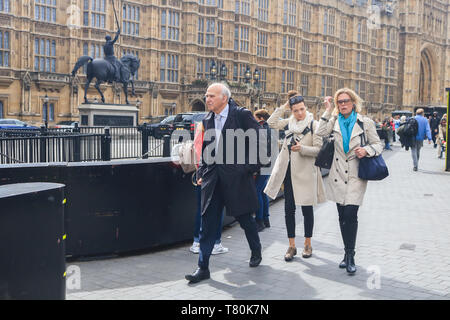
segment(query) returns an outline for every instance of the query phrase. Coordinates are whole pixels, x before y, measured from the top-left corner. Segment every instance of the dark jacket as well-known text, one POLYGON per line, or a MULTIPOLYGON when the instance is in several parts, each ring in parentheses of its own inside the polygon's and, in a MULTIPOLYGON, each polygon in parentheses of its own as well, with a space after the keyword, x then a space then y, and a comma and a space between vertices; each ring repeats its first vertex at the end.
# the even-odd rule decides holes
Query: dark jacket
POLYGON ((415 144, 415 137, 413 136, 404 135, 403 132, 403 131, 408 123, 408 121, 405 122, 400 124, 398 130, 397 130, 399 137, 399 139, 401 143, 401 147, 405 147, 406 151, 407 150, 415 144))
MULTIPOLYGON (((227 163, 219 164, 218 163, 206 164, 204 156, 198 171, 198 178, 202 178, 202 200, 201 207, 202 215, 205 213, 210 203, 215 190, 221 192, 225 203, 226 211, 227 215, 236 216, 257 211, 258 203, 256 189, 253 174, 259 170, 260 164, 249 164, 249 144, 245 143, 246 154, 244 164, 237 164, 237 144, 235 143, 234 147, 235 151, 234 153, 235 157, 231 164, 227 163)), ((219 145, 227 146, 225 130, 242 128, 245 131, 252 128, 258 132, 260 126, 254 118, 252 114, 249 110, 239 107, 231 100, 229 103, 229 110, 227 119, 222 130, 222 141, 219 145)), ((214 113, 210 112, 203 121, 203 126, 205 131, 215 128, 214 113)), ((208 139, 206 134, 202 147, 202 154, 205 155, 205 148, 211 144, 215 144, 215 139, 208 139)), ((224 152, 223 159, 227 159, 225 150, 224 152)))
MULTIPOLYGON (((271 153, 272 141, 271 136, 272 132, 270 127, 268 123, 265 121, 261 121, 263 122, 259 122, 261 129, 263 129, 265 130, 265 134, 267 138, 267 151, 266 153, 267 157, 271 158, 271 153)), ((262 166, 266 167, 270 167, 271 163, 270 160, 266 165, 266 163, 262 166)), ((259 170, 258 173, 259 176, 261 174, 261 170, 259 170)))
POLYGON ((436 117, 431 117, 430 122, 429 121, 432 136, 438 134, 439 127, 440 121, 440 119, 436 117))

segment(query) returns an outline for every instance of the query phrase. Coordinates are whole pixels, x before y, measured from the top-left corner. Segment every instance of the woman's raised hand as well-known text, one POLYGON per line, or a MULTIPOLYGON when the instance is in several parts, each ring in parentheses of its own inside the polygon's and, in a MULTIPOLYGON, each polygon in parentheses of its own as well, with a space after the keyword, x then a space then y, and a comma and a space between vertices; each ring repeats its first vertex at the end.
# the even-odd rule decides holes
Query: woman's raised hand
POLYGON ((326 96, 323 102, 325 106, 327 111, 331 112, 332 110, 332 104, 333 98, 331 96, 327 96, 327 98, 326 96))

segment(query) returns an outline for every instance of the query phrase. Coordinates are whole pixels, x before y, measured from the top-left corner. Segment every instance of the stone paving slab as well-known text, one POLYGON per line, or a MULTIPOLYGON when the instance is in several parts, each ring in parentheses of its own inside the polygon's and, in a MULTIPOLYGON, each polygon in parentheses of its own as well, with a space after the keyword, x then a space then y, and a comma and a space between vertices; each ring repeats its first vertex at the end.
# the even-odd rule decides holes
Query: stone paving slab
MULTIPOLYGON (((426 143, 422 151, 418 172, 413 172, 411 153, 394 145, 394 151, 383 153, 391 174, 383 181, 369 182, 364 202, 359 212, 359 226, 355 259, 358 271, 353 277, 337 267, 343 256, 343 245, 339 229, 336 205, 330 202, 315 207, 315 223, 312 243, 314 256, 304 260, 300 253, 291 263, 286 263, 283 258, 288 245, 284 219, 284 203, 282 199, 271 205, 270 210, 272 227, 260 233, 263 250, 263 261, 258 268, 248 268, 250 252, 241 228, 237 225, 225 228, 222 235, 223 245, 229 248, 231 252, 211 257, 211 279, 190 286, 183 276, 195 269, 198 257, 189 251, 190 243, 183 243, 163 250, 140 255, 88 262, 71 262, 66 265, 79 267, 80 287, 68 276, 67 300, 139 299, 164 300, 196 300, 215 299, 219 300, 314 299, 356 299, 360 300, 397 299, 450 299, 450 174, 443 171, 444 161, 437 158, 435 149, 426 143)), ((301 247, 303 243, 303 219, 301 210, 297 210, 297 246, 301 247)))

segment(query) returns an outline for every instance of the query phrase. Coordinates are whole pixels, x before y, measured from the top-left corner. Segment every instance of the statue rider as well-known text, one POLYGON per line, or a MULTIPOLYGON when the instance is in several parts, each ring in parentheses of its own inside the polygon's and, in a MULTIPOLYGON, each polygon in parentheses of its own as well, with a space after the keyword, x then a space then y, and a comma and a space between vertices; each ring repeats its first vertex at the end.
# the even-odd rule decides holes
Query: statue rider
POLYGON ((114 43, 117 41, 120 34, 120 27, 119 27, 115 37, 112 41, 111 38, 108 34, 105 38, 107 43, 103 46, 104 52, 105 57, 103 58, 112 64, 114 69, 114 79, 109 79, 108 83, 109 82, 116 81, 120 81, 120 70, 121 64, 119 60, 114 56, 114 43))

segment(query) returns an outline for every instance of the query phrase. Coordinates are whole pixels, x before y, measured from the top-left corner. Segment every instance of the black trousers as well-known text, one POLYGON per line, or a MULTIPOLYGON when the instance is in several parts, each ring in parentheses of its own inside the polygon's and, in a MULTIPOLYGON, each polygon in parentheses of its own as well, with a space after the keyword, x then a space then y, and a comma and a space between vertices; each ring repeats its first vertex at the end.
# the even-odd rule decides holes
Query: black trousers
MULTIPOLYGON (((295 238, 295 229, 296 225, 295 216, 296 208, 293 190, 291 176, 290 163, 289 163, 284 182, 285 213, 285 219, 287 231, 288 238, 295 238)), ((312 237, 314 223, 313 206, 301 206, 304 219, 304 237, 308 238, 312 237)))
MULTIPOLYGON (((203 269, 209 269, 209 261, 215 242, 217 239, 217 230, 221 222, 223 209, 224 209, 224 202, 222 194, 223 190, 217 185, 209 205, 206 211, 202 216, 202 226, 199 238, 200 246, 198 266, 203 269)), ((235 217, 244 231, 251 251, 258 254, 261 252, 261 247, 260 240, 255 220, 252 216, 252 212, 251 212, 235 217)))
POLYGON ((357 214, 360 206, 354 205, 345 205, 337 204, 337 208, 339 215, 339 220, 341 233, 344 243, 345 251, 354 251, 356 242, 357 231, 358 225, 358 221, 357 214))

